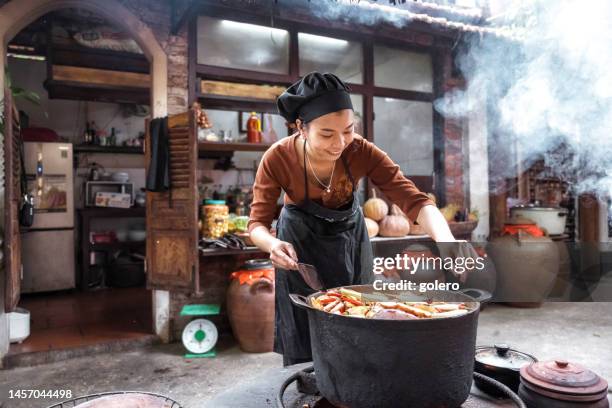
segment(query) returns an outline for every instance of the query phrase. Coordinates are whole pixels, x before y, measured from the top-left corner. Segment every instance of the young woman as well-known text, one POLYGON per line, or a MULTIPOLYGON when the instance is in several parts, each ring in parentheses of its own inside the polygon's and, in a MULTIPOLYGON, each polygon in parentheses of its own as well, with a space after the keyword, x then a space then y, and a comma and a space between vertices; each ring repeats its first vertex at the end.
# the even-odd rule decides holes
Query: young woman
POLYGON ((296 271, 298 261, 314 265, 318 270, 320 280, 326 288, 372 282, 372 251, 359 202, 355 194, 358 180, 366 176, 412 220, 416 220, 435 241, 450 242, 455 240, 443 216, 426 194, 419 191, 387 154, 354 132, 355 118, 347 86, 333 74, 313 72, 305 76, 286 90, 277 100, 279 112, 288 122, 296 125, 297 133, 274 144, 265 154, 256 175, 249 225, 250 237, 259 248, 269 253, 276 270, 276 321, 274 350, 283 354, 284 366, 311 360, 310 337, 306 313, 291 305, 288 294, 293 293, 307 295, 313 292, 296 271), (285 192, 285 203, 276 227, 277 236, 271 235, 270 231, 281 189, 285 192))

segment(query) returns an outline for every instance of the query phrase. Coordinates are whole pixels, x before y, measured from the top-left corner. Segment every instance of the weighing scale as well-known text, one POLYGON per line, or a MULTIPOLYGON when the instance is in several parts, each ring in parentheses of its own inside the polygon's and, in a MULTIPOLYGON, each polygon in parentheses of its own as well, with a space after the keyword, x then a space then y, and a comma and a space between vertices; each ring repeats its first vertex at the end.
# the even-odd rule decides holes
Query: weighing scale
MULTIPOLYGON (((183 356, 186 358, 207 358, 216 356, 216 352, 214 348, 218 339, 218 331, 214 323, 209 320, 200 318, 196 318, 187 324, 183 330, 182 335, 182 343, 188 352, 183 356)), ((216 304, 194 304, 192 305, 184 305, 180 313, 181 316, 207 316, 218 315, 220 310, 220 305, 216 304)))

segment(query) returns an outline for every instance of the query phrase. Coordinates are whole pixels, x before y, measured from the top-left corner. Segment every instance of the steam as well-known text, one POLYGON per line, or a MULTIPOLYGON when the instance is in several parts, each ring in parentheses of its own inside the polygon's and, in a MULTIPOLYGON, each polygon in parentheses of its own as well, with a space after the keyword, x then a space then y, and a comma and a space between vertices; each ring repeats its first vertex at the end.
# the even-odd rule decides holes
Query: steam
MULTIPOLYGON (((384 23, 400 28, 415 20, 462 30, 465 47, 458 57, 459 66, 468 84, 467 90, 450 92, 434 103, 435 109, 445 116, 462 118, 472 114, 486 113, 490 131, 500 136, 490 151, 489 164, 493 171, 491 183, 517 176, 517 169, 524 169, 543 157, 551 176, 558 176, 568 181, 575 193, 592 192, 603 196, 612 194, 612 24, 612 2, 605 0, 519 0, 505 1, 505 19, 500 26, 478 27, 461 21, 479 14, 472 9, 454 14, 453 21, 412 12, 407 7, 386 5, 383 1, 310 1, 309 8, 319 18, 372 25, 384 23)), ((426 3, 415 2, 412 7, 431 7, 426 3)))
POLYGON ((497 145, 513 146, 519 161, 508 160, 508 150, 500 148, 497 152, 493 149, 489 164, 495 166, 494 178, 515 177, 517 167, 525 168, 542 157, 552 176, 559 176, 569 181, 575 193, 591 192, 601 196, 612 195, 612 25, 612 7, 608 0, 593 0, 586 2, 575 0, 516 0, 507 9, 518 10, 507 23, 516 27, 516 34, 522 38, 514 43, 490 37, 473 38, 459 58, 460 68, 468 83, 468 89, 447 95, 435 103, 436 110, 449 117, 463 117, 477 110, 479 106, 487 106, 490 129, 500 135, 497 145))

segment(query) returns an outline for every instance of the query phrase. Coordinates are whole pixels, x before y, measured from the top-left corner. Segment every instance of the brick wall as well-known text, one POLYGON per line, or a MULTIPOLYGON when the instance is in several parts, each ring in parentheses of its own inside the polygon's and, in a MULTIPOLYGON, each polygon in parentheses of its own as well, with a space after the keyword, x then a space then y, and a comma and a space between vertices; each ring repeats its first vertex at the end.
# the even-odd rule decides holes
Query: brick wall
POLYGON ((139 18, 145 24, 150 27, 161 46, 168 56, 168 114, 184 112, 187 108, 188 102, 188 51, 187 24, 175 35, 170 35, 170 19, 171 13, 170 2, 163 0, 120 0, 122 4, 139 18))
MULTIPOLYGON (((470 173, 466 167, 467 144, 464 139, 465 120, 457 119, 443 118, 442 129, 443 133, 445 154, 444 159, 444 179, 446 199, 446 204, 457 204, 463 207, 468 206, 467 193, 466 189, 468 184, 467 176, 470 173)), ((443 64, 442 71, 443 81, 443 91, 448 92, 458 88, 462 88, 466 85, 462 80, 452 77, 452 55, 449 53, 442 58, 443 64)))

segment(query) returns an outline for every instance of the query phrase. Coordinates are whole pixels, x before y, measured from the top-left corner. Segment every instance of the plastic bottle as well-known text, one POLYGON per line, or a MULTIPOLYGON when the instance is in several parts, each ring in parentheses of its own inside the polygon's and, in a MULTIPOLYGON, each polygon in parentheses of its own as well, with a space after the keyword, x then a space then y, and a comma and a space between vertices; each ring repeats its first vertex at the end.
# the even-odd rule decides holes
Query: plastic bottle
POLYGON ((250 143, 261 143, 261 122, 259 118, 255 112, 251 112, 251 115, 247 121, 246 125, 247 129, 247 141, 250 143))

